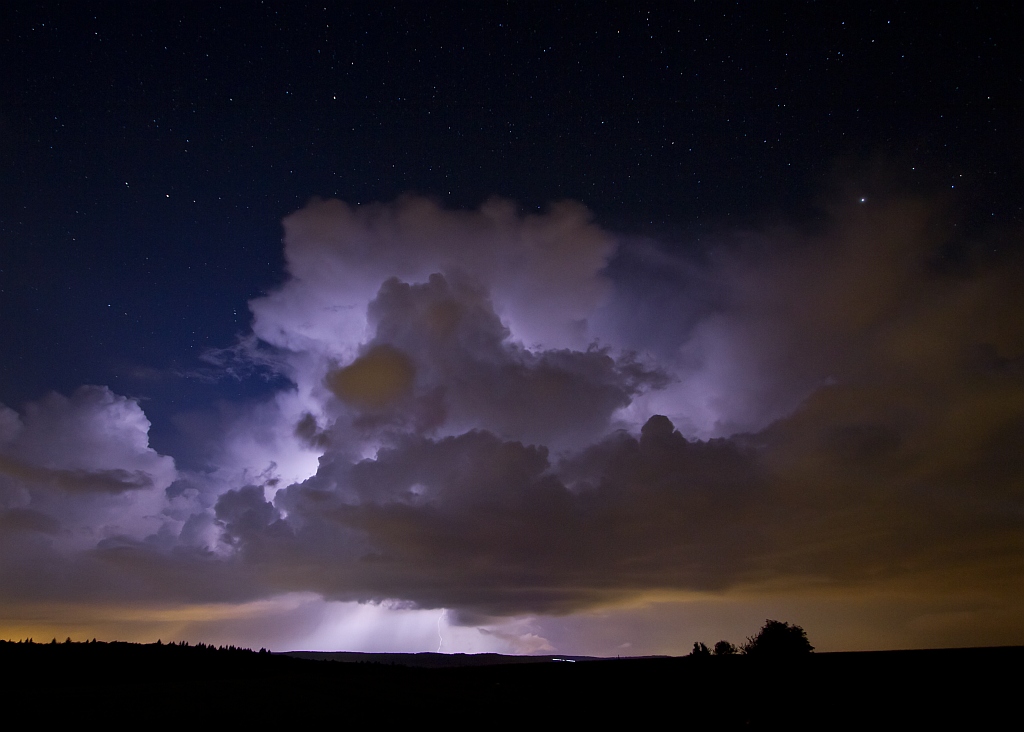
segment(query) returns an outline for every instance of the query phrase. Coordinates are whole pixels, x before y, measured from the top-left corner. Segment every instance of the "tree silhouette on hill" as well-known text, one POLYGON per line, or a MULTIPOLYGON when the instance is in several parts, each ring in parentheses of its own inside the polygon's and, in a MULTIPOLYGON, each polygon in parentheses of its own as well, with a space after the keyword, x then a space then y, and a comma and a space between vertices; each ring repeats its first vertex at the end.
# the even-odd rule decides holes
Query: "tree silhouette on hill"
POLYGON ((717 656, 734 655, 738 653, 739 649, 732 643, 726 640, 720 640, 713 646, 713 654, 717 656))
POLYGON ((813 652, 814 648, 809 642, 804 629, 797 625, 791 625, 786 622, 768 619, 757 635, 748 638, 741 650, 746 655, 765 657, 786 657, 806 655, 813 652))
POLYGON ((689 657, 709 658, 712 656, 711 652, 703 642, 695 642, 689 657))

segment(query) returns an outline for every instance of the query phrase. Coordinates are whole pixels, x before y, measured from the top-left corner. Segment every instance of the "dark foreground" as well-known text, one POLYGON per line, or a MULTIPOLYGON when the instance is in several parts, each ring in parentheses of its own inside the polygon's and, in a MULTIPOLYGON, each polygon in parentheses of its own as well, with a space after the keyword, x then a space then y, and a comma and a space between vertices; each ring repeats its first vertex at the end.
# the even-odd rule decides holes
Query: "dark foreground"
POLYGON ((430 659, 423 653, 418 666, 402 665, 416 656, 349 656, 342 662, 213 647, 114 643, 19 644, 0 642, 0 662, 8 711, 27 710, 40 721, 96 719, 117 724, 292 723, 303 722, 391 724, 437 721, 448 727, 523 724, 548 728, 553 723, 653 724, 659 727, 699 729, 1019 729, 1022 722, 1019 701, 1024 647, 854 653, 823 653, 793 660, 745 657, 546 660, 528 663, 510 657, 492 656, 495 665, 471 665, 482 660, 474 657, 430 659))

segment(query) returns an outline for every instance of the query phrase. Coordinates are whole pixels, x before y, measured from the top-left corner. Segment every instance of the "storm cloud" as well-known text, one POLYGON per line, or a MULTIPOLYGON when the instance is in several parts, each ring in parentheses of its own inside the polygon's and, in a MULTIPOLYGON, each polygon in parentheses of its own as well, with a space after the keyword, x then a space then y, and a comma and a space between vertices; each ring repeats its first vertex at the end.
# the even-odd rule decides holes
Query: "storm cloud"
MULTIPOLYGON (((1019 262, 995 258, 950 270, 940 256, 949 243, 936 205, 918 200, 843 203, 815 234, 785 228, 731 235, 699 250, 617 238, 596 226, 579 203, 559 203, 545 213, 522 215, 510 201, 490 200, 477 211, 450 211, 427 199, 358 206, 318 199, 284 221, 289 278, 279 290, 252 302, 254 334, 274 350, 274 365, 293 385, 234 418, 208 474, 177 474, 172 460, 149 449, 140 405, 96 386, 0 415, 1 536, 56 536, 74 524, 88 567, 122 595, 240 602, 304 592, 339 601, 405 603, 402 608, 449 609, 453 623, 482 625, 525 616, 560 616, 657 600, 734 593, 901 591, 937 596, 974 589, 1002 609, 1020 607, 1024 569, 1024 301, 1019 262), (133 581, 147 573, 165 582, 133 581)), ((7 575, 31 591, 21 569, 7 575)))

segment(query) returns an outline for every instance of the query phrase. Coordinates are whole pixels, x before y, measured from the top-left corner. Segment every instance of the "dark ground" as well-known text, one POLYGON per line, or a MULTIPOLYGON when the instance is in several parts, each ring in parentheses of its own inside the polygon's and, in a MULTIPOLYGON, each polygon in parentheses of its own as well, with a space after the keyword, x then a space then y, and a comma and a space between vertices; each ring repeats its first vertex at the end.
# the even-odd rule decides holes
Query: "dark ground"
MULTIPOLYGON (((435 654, 368 654, 374 661, 320 661, 283 655, 213 647, 111 643, 21 644, 0 642, 4 695, 8 709, 32 709, 40 720, 99 719, 133 724, 164 719, 167 724, 269 724, 302 722, 391 724, 440 721, 447 727, 514 724, 592 723, 641 724, 698 729, 1020 729, 1019 695, 1024 647, 849 653, 820 653, 792 660, 744 657, 608 659, 524 662, 514 657, 491 656, 496 665, 434 667, 403 665, 435 654)), ((463 660, 471 664, 481 659, 466 655, 463 660)))

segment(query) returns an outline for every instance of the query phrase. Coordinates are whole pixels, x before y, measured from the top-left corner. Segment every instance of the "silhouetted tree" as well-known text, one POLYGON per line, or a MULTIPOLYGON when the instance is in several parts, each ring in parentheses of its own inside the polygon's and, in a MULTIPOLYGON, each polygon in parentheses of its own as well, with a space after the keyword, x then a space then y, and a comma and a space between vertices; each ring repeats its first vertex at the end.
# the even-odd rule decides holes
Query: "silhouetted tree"
POLYGON ((695 642, 692 650, 689 655, 692 657, 698 657, 703 658, 710 657, 711 653, 707 646, 702 642, 695 642))
POLYGON ((735 645, 728 641, 724 640, 720 640, 714 645, 713 652, 715 656, 735 655, 740 651, 735 645))
POLYGON ((769 619, 756 636, 748 637, 747 641, 742 647, 742 652, 748 655, 769 657, 796 656, 811 653, 814 649, 807 639, 806 633, 800 626, 769 619))

